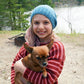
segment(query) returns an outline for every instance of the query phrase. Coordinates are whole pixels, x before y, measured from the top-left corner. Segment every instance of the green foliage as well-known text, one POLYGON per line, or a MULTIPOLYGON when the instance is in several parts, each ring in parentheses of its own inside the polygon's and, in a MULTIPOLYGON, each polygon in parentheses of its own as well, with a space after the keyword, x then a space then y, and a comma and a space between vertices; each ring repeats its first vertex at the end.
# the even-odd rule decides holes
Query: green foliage
POLYGON ((52 5, 52 0, 0 0, 0 31, 2 27, 6 27, 7 26, 12 28, 12 30, 24 30, 28 28, 30 26, 28 25, 29 21, 25 18, 27 18, 31 15, 29 14, 24 15, 24 12, 26 12, 30 11, 35 7, 40 4, 45 4, 52 5))
POLYGON ((5 25, 5 23, 8 23, 8 21, 6 21, 8 19, 7 4, 6 0, 3 1, 3 0, 0 0, 0 29, 1 29, 2 25, 5 25), (5 16, 6 16, 6 17, 5 16), (4 18, 5 17, 5 18, 4 18))
POLYGON ((52 0, 39 0, 39 4, 45 4, 49 5, 53 7, 54 5, 53 3, 52 5, 52 0))

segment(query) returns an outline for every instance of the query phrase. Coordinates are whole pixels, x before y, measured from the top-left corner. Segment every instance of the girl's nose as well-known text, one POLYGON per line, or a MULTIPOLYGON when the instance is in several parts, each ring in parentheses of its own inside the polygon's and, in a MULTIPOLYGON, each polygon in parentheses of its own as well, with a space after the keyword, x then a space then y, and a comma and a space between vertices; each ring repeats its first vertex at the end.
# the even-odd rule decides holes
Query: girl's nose
POLYGON ((44 27, 42 23, 39 24, 39 29, 43 29, 44 27))

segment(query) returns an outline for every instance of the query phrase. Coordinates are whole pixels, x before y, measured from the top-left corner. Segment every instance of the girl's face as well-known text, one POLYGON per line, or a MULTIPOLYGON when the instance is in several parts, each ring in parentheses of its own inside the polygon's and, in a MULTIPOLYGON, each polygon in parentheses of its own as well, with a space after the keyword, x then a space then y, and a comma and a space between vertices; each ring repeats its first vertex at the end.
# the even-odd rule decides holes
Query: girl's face
POLYGON ((38 14, 34 16, 32 21, 33 29, 34 33, 41 39, 43 39, 47 37, 47 36, 51 34, 52 30, 52 25, 49 19, 42 15, 38 14))

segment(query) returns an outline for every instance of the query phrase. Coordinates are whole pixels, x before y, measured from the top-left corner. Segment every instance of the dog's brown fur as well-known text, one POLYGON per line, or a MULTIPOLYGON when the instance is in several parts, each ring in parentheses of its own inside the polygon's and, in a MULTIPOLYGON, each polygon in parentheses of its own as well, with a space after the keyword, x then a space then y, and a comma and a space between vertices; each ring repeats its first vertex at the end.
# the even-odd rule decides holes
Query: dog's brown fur
MULTIPOLYGON (((50 50, 53 43, 53 39, 48 45, 33 47, 31 47, 26 44, 24 44, 24 48, 26 49, 28 53, 31 53, 26 56, 21 60, 25 67, 26 66, 28 68, 29 68, 34 71, 37 72, 38 72, 42 71, 43 75, 43 77, 47 77, 46 64, 47 66, 47 59, 49 55, 49 50, 50 50)), ((24 83, 22 83, 20 79, 21 79, 22 75, 20 72, 17 72, 15 78, 15 84, 24 84, 24 83)), ((28 84, 29 84, 27 80, 24 79, 25 81, 25 84, 28 84)))

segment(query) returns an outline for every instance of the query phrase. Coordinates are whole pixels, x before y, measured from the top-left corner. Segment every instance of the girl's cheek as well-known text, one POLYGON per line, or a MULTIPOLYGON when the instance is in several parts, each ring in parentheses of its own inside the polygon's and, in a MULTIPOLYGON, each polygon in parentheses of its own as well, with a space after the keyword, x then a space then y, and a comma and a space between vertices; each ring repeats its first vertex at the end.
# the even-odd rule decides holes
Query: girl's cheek
POLYGON ((33 28, 36 28, 38 26, 34 24, 33 23, 33 28))
POLYGON ((37 28, 38 27, 34 25, 33 28, 37 28))
POLYGON ((33 30, 36 30, 37 28, 37 26, 33 26, 33 30))
POLYGON ((53 26, 49 25, 44 28, 51 30, 53 28, 51 27, 53 26))

